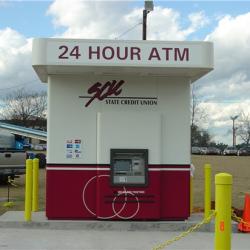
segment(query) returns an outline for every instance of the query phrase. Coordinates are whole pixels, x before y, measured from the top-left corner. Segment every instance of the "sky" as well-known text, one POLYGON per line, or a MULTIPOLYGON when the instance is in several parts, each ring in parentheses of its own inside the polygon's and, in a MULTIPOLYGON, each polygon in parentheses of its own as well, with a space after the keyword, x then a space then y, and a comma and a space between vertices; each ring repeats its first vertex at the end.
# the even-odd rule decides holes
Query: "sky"
MULTIPOLYGON (((212 41, 214 45, 215 70, 193 84, 199 107, 207 113, 206 120, 201 121, 199 125, 210 132, 214 141, 232 144, 232 121, 230 117, 241 113, 250 114, 250 0, 240 1, 160 1, 154 0, 154 10, 148 14, 148 40, 187 41, 212 41)), ((38 37, 83 38, 134 40, 141 40, 142 26, 142 10, 145 2, 132 0, 126 1, 119 0, 113 1, 96 0, 88 1, 75 0, 33 1, 18 1, 0 0, 0 98, 3 98, 15 89, 24 88, 37 91, 46 90, 46 84, 41 83, 31 67, 32 39, 38 37)), ((236 141, 240 143, 240 138, 236 141)))

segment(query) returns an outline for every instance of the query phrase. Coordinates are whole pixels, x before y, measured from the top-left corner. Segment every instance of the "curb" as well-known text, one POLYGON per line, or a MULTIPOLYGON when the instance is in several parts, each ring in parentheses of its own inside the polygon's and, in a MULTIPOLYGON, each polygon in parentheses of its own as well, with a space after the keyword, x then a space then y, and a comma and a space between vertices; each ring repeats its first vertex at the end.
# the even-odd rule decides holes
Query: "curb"
MULTIPOLYGON (((49 220, 45 217, 44 212, 39 212, 33 213, 33 221, 25 222, 23 218, 23 211, 18 211, 14 212, 10 211, 0 216, 0 228, 14 228, 37 229, 70 230, 85 230, 108 231, 153 231, 170 232, 185 231, 191 227, 198 223, 202 220, 202 215, 191 216, 190 219, 183 221, 102 221, 98 220, 94 221, 92 220, 88 221, 76 220, 49 220)), ((214 232, 214 221, 211 221, 210 223, 202 225, 196 232, 214 232)), ((238 233, 237 224, 236 222, 232 221, 232 233, 238 233)))

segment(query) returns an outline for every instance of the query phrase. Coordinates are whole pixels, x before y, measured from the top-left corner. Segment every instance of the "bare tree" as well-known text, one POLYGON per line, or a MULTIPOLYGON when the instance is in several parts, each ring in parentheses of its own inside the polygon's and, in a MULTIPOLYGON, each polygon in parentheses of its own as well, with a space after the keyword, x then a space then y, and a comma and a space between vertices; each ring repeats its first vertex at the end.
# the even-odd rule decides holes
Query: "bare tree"
POLYGON ((239 135, 243 142, 248 146, 250 141, 250 114, 243 111, 242 111, 240 115, 240 117, 238 122, 239 124, 237 130, 237 135, 239 135))
POLYGON ((196 93, 196 89, 194 85, 192 85, 191 94, 191 128, 193 128, 195 126, 199 126, 201 122, 207 121, 206 120, 208 115, 205 109, 201 107, 201 103, 198 99, 196 93))
POLYGON ((201 123, 206 121, 208 116, 206 110, 201 106, 201 102, 198 99, 196 93, 197 89, 196 89, 195 85, 192 85, 191 94, 191 145, 194 146, 194 145, 199 146, 207 146, 211 141, 211 136, 208 132, 203 129, 201 129, 201 123))
POLYGON ((35 121, 40 120, 45 120, 46 118, 47 100, 47 96, 46 92, 38 92, 28 93, 23 89, 19 89, 6 97, 3 101, 3 105, 2 113, 3 119, 15 121, 18 121, 19 124, 25 126, 30 126, 34 127, 36 123, 35 121))

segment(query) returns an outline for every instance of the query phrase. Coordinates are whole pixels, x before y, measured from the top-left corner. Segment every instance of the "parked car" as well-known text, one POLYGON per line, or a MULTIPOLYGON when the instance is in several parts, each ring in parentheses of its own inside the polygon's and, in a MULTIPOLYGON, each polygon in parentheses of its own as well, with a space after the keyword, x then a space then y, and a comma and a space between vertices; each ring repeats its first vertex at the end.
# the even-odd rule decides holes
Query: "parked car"
POLYGON ((240 148, 238 151, 238 156, 250 156, 250 147, 243 147, 245 148, 240 148))
POLYGON ((223 155, 237 155, 238 151, 237 148, 233 147, 227 147, 225 150, 224 148, 223 155))
POLYGON ((14 135, 8 132, 2 131, 0 133, 0 182, 6 183, 9 175, 13 180, 17 175, 21 175, 25 174, 25 164, 26 158, 27 156, 25 151, 21 149, 21 143, 17 141, 14 135))
POLYGON ((220 155, 221 153, 220 149, 219 149, 215 147, 208 147, 207 150, 206 154, 211 155, 220 155))
POLYGON ((37 144, 33 146, 34 151, 35 150, 37 150, 41 151, 46 150, 46 145, 44 144, 37 144))
POLYGON ((193 154, 201 154, 201 150, 200 147, 197 147, 195 146, 191 148, 192 155, 193 154))
POLYGON ((201 150, 201 154, 203 154, 203 155, 207 154, 207 147, 201 147, 200 150, 201 150))

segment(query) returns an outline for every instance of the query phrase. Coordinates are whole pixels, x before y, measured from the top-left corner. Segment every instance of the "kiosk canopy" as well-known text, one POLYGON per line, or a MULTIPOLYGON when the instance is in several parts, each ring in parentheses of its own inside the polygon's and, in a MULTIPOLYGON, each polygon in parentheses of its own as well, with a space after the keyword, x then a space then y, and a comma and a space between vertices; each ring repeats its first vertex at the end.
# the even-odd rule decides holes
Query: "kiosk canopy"
POLYGON ((192 82, 198 79, 213 69, 213 44, 210 42, 186 42, 146 41, 89 40, 81 39, 46 39, 41 38, 33 40, 33 54, 32 63, 34 68, 42 82, 47 82, 49 74, 84 74, 88 73, 101 74, 130 74, 160 76, 170 76, 187 77, 192 82))

